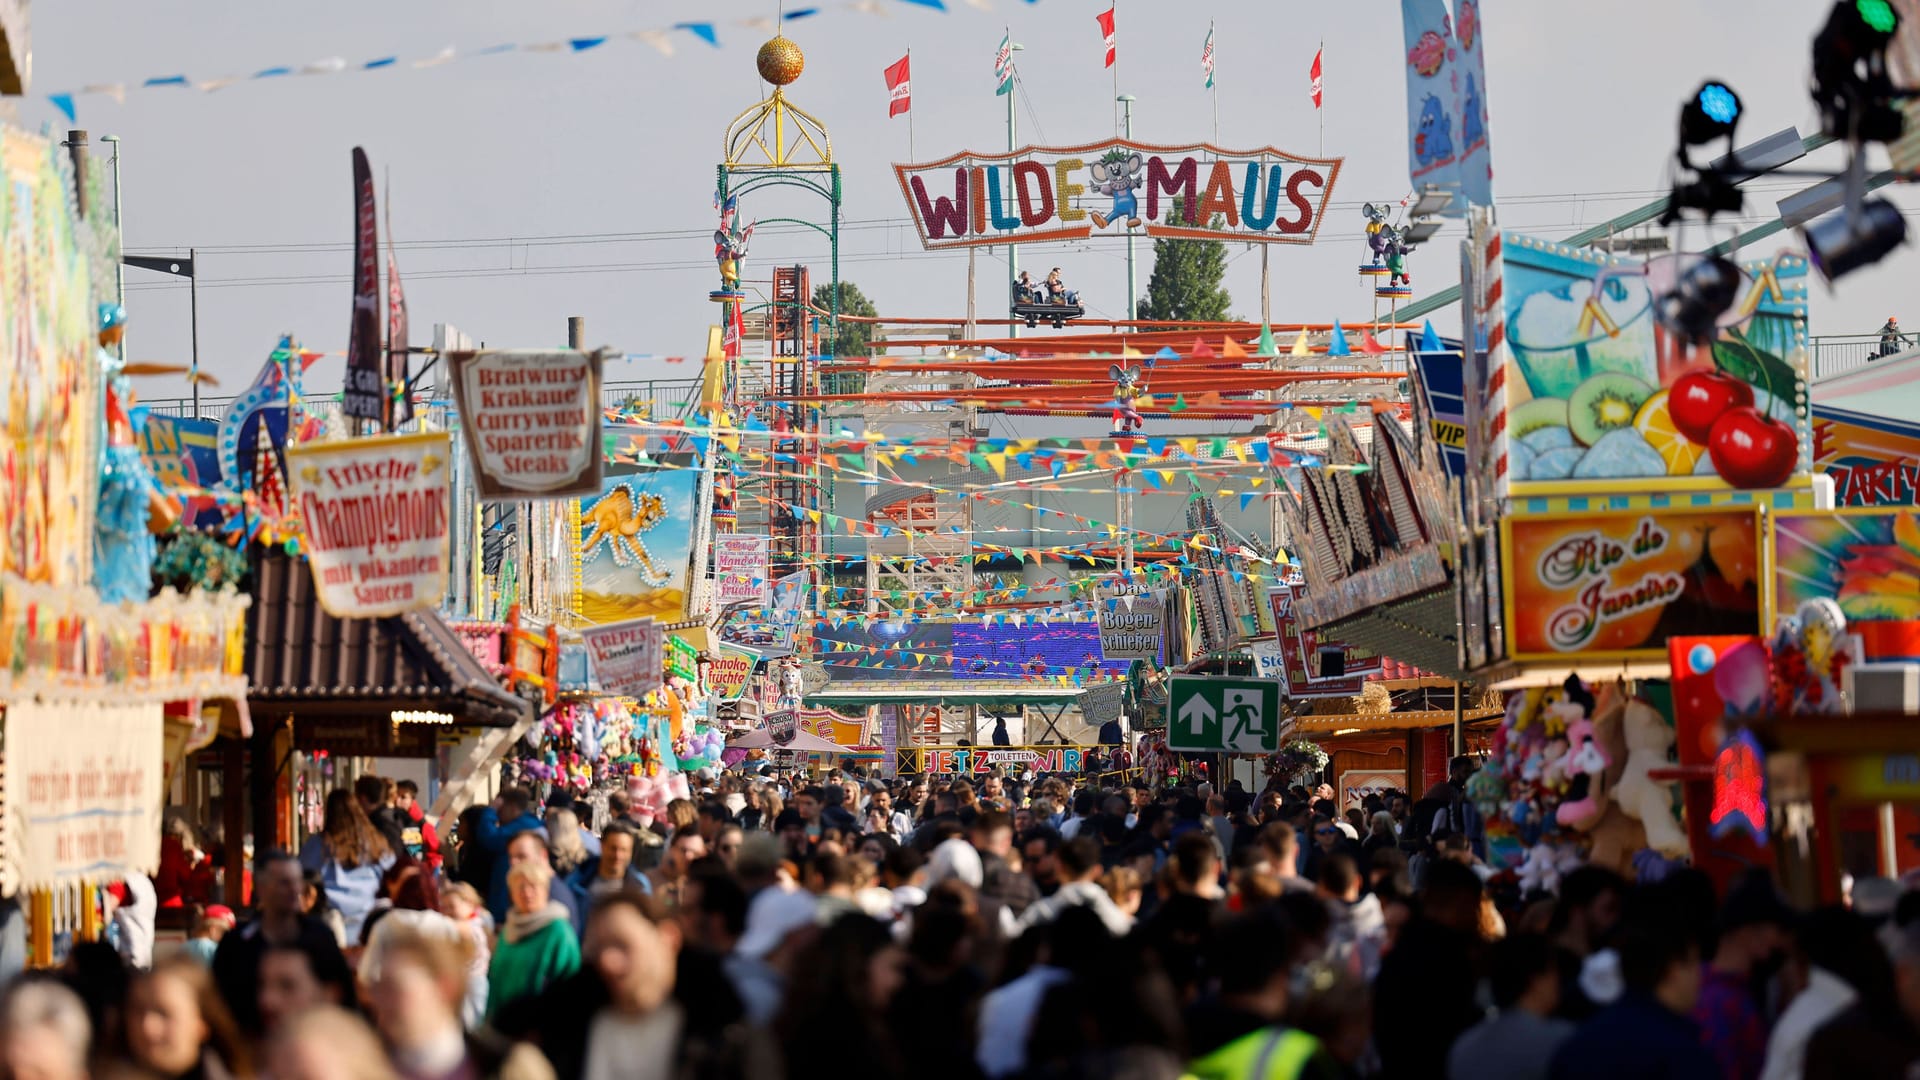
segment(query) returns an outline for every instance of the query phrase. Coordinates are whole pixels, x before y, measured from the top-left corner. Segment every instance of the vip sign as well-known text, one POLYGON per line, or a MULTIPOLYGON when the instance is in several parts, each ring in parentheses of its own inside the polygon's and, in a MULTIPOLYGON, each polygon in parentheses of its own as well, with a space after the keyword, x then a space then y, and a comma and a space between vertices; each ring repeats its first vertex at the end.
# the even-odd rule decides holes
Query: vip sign
POLYGON ((1304 158, 1272 148, 1234 152, 1205 144, 1159 146, 1112 140, 1065 148, 1027 148, 1007 154, 960 153, 928 164, 895 164, 896 177, 924 246, 929 250, 1022 242, 1083 240, 1098 232, 1120 234, 1142 227, 1148 236, 1310 244, 1315 239, 1343 159, 1304 158))
POLYGON ((450 436, 443 432, 306 444, 289 449, 292 494, 302 522, 302 538, 321 607, 336 619, 386 617, 439 604, 448 581, 450 436))

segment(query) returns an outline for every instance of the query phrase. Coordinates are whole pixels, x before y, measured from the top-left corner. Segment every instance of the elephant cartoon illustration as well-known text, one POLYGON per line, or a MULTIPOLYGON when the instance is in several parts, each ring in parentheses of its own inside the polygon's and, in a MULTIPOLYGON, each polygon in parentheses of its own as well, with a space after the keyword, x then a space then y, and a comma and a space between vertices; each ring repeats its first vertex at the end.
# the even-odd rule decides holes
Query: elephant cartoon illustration
POLYGON ((1140 154, 1115 148, 1088 166, 1093 182, 1093 190, 1111 196, 1112 204, 1110 215, 1091 212, 1090 217, 1098 228, 1105 229, 1111 221, 1125 220, 1131 229, 1141 226, 1136 191, 1144 186, 1145 165, 1140 154))
POLYGON ((1444 110, 1438 96, 1430 94, 1424 100, 1413 141, 1414 155, 1420 167, 1429 167, 1443 164, 1452 159, 1454 152, 1451 136, 1451 118, 1444 110))
POLYGON ((1137 402, 1146 395, 1145 389, 1139 385, 1142 370, 1139 365, 1123 366, 1116 364, 1110 366, 1109 377, 1114 381, 1114 399, 1112 405, 1113 435, 1125 435, 1137 432, 1143 424, 1143 418, 1138 410, 1137 402))

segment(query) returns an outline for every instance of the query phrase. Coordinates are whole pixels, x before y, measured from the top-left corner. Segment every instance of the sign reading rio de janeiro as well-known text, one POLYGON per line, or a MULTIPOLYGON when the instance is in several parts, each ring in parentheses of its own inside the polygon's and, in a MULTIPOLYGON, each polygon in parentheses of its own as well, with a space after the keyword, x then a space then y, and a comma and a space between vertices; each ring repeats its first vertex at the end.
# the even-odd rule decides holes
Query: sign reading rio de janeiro
POLYGON ((1707 510, 1660 510, 1537 516, 1504 520, 1506 622, 1515 660, 1567 657, 1626 658, 1664 656, 1670 636, 1755 633, 1760 629, 1760 530, 1754 509, 1745 507, 1707 510))
POLYGON ((1086 239, 1098 232, 1120 235, 1142 226, 1148 236, 1310 244, 1314 241, 1343 158, 1304 158, 1272 148, 1229 152, 1207 144, 1161 146, 1111 140, 1067 148, 1030 147, 1004 154, 961 153, 927 164, 895 164, 896 177, 926 249, 1086 239))

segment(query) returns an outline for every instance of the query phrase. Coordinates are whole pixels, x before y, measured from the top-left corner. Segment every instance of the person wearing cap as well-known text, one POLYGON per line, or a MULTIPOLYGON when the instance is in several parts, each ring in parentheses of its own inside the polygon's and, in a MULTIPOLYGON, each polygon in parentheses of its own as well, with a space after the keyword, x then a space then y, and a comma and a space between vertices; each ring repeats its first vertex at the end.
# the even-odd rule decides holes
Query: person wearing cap
POLYGON ((193 957, 203 965, 210 968, 219 943, 226 933, 235 927, 237 920, 234 912, 227 905, 213 904, 198 912, 190 929, 188 940, 182 945, 182 951, 193 957))
POLYGON ((1711 963, 1706 966, 1693 1019, 1701 1026, 1704 1045, 1713 1053, 1725 1080, 1753 1080, 1759 1076, 1766 1058, 1767 1023, 1752 989, 1755 980, 1769 978, 1784 966, 1794 918, 1765 871, 1754 871, 1742 878, 1730 889, 1720 915, 1717 942, 1711 963))
POLYGON ((1900 352, 1904 345, 1901 333, 1898 326, 1896 317, 1891 315, 1880 331, 1879 347, 1875 358, 1891 356, 1900 352))
POLYGON ((748 1022, 757 1026, 770 1024, 782 1008, 792 960, 806 941, 803 932, 816 924, 820 904, 812 893, 770 887, 755 895, 748 909, 745 928, 733 951, 723 960, 723 971, 742 1003, 748 1022))

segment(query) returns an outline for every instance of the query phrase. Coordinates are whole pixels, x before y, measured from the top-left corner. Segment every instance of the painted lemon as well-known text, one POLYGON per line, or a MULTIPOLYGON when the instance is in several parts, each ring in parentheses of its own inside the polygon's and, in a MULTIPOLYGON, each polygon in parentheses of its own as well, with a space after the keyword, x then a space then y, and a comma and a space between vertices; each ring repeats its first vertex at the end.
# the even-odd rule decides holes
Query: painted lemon
POLYGON ((1678 476, 1692 475, 1697 464, 1706 454, 1706 447, 1687 439, 1674 425, 1668 409, 1669 392, 1663 389, 1650 396, 1634 414, 1633 425, 1667 464, 1668 474, 1678 476))

